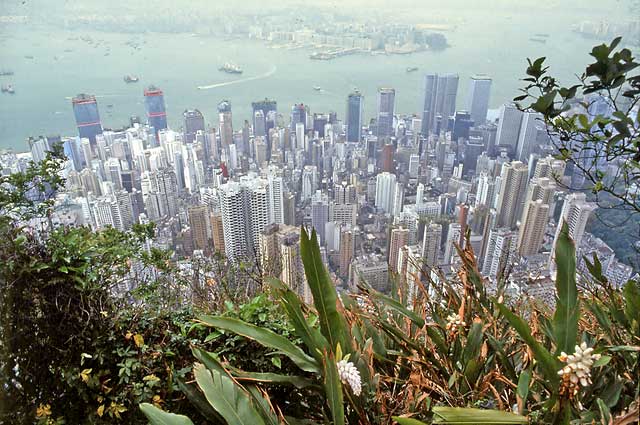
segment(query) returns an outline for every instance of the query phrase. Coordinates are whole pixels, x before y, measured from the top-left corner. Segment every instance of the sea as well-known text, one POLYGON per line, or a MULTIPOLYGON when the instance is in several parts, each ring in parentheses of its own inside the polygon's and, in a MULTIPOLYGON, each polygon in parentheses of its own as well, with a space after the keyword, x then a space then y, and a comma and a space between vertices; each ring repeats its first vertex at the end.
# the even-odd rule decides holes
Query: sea
POLYGON ((573 84, 590 59, 588 54, 595 41, 585 39, 571 30, 571 22, 548 14, 533 15, 524 11, 510 15, 485 14, 479 21, 474 18, 459 19, 444 33, 450 46, 443 51, 425 51, 404 55, 382 55, 358 54, 327 61, 310 60, 312 49, 270 46, 266 42, 240 37, 198 35, 191 33, 123 33, 83 30, 70 30, 51 25, 34 27, 13 25, 0 27, 0 69, 12 70, 15 75, 0 77, 0 84, 12 84, 16 94, 0 93, 0 149, 28 150, 26 139, 31 136, 60 134, 66 136, 77 135, 70 98, 79 93, 96 94, 104 128, 120 128, 128 123, 131 116, 139 116, 144 120, 143 89, 152 84, 164 90, 169 126, 178 129, 182 127, 182 112, 190 107, 200 109, 209 125, 217 122, 217 104, 224 99, 231 101, 235 127, 251 119, 251 102, 267 97, 278 101, 278 111, 288 117, 293 103, 307 103, 312 113, 335 111, 344 118, 347 95, 356 88, 365 95, 365 116, 367 120, 375 116, 377 88, 392 87, 396 89, 396 114, 420 113, 422 82, 425 73, 459 73, 460 83, 457 99, 459 109, 466 106, 468 79, 473 74, 487 74, 493 78, 490 108, 494 109, 518 95, 527 64, 526 59, 546 56, 552 72, 568 84, 573 84), (243 75, 226 74, 217 69, 226 62, 235 63, 243 69, 243 75), (125 84, 123 77, 129 74, 139 76, 140 82, 125 84), (407 67, 418 67, 416 72, 407 72, 407 67), (543 43, 536 34, 545 34, 543 43))

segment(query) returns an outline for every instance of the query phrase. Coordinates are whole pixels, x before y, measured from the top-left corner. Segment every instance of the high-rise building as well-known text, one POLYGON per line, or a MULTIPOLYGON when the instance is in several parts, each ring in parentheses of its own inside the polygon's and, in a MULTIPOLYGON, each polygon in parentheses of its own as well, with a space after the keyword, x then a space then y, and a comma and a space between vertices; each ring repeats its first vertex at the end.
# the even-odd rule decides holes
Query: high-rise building
POLYGON ((543 242, 546 228, 549 218, 549 204, 545 204, 542 199, 537 199, 539 200, 527 202, 523 213, 523 219, 519 231, 517 247, 518 253, 522 256, 528 256, 537 254, 543 242))
POLYGON ((515 228, 517 220, 521 217, 527 184, 528 168, 524 163, 517 161, 503 164, 500 179, 500 191, 496 202, 497 218, 496 227, 515 228))
MULTIPOLYGON (((301 103, 299 104, 293 104, 291 112, 291 132, 294 133, 297 131, 296 126, 300 122, 303 126, 303 132, 307 131, 306 130, 306 124, 308 111, 308 107, 301 103)), ((301 141, 297 140, 298 147, 301 148, 301 141)))
POLYGON ((475 125, 483 125, 486 121, 490 98, 490 94, 492 81, 491 78, 485 75, 474 75, 470 77, 469 84, 467 103, 466 109, 470 112, 471 118, 475 125))
POLYGON ((96 145, 96 136, 103 133, 97 103, 95 96, 86 94, 79 94, 72 99, 73 110, 78 130, 79 137, 89 139, 92 145, 96 145))
POLYGON ((266 120, 263 111, 258 110, 254 113, 253 120, 254 124, 253 131, 254 136, 259 137, 266 137, 266 120))
POLYGON ((516 159, 520 161, 528 161, 530 154, 536 151, 544 140, 545 132, 541 114, 532 112, 527 112, 522 115, 522 119, 519 134, 516 150, 516 159))
POLYGON ((425 227, 422 244, 421 255, 424 260, 426 267, 431 268, 437 267, 438 263, 438 258, 440 250, 442 235, 442 224, 432 223, 425 227))
POLYGON ((456 246, 460 243, 461 238, 463 234, 461 225, 458 223, 450 223, 448 228, 446 244, 445 243, 444 264, 452 264, 458 257, 456 246))
POLYGON ((391 214, 393 210, 396 181, 396 175, 386 172, 384 172, 377 175, 376 180, 376 185, 375 206, 386 213, 391 214))
POLYGON ((312 225, 320 239, 320 244, 324 245, 326 240, 325 233, 325 226, 329 219, 329 204, 327 195, 319 191, 313 195, 311 207, 312 221, 312 225))
POLYGON ((277 113, 277 101, 266 98, 260 101, 252 102, 252 109, 254 120, 252 124, 254 129, 254 133, 255 135, 255 130, 258 124, 255 119, 256 115, 256 112, 261 111, 265 121, 265 134, 268 136, 269 129, 274 127, 274 122, 269 119, 270 113, 277 113))
POLYGON ((144 101, 148 124, 154 129, 156 137, 159 131, 167 128, 167 124, 166 109, 162 90, 155 86, 152 85, 144 90, 144 101))
POLYGON ((389 137, 393 135, 393 123, 395 107, 395 89, 391 88, 380 88, 378 91, 378 103, 377 134, 378 138, 389 137))
POLYGON ((363 116, 363 111, 364 97, 360 92, 356 91, 353 93, 349 94, 347 101, 346 120, 346 141, 355 143, 360 141, 361 137, 363 116))
POLYGON ((196 109, 191 110, 186 110, 183 112, 184 126, 184 134, 186 143, 191 143, 195 140, 197 131, 201 131, 204 132, 205 126, 204 118, 201 112, 196 109))
POLYGON ((553 243, 552 250, 551 260, 553 260, 555 253, 555 247, 559 237, 562 228, 563 222, 567 222, 570 237, 574 242, 576 249, 580 247, 587 223, 591 214, 597 207, 596 203, 587 202, 585 193, 572 193, 566 196, 559 221, 557 227, 553 243))
POLYGON ((225 253, 224 229, 223 224, 222 214, 219 212, 215 212, 211 214, 211 225, 213 245, 215 252, 220 253, 225 253))
POLYGON ((512 153, 515 153, 518 141, 523 114, 523 112, 519 110, 515 104, 508 103, 503 105, 500 110, 499 123, 496 135, 496 146, 501 147, 507 147, 511 149, 512 153))
POLYGON ((194 247, 194 249, 205 251, 209 251, 208 234, 208 230, 209 214, 207 205, 198 205, 196 206, 192 206, 187 209, 189 224, 194 247))
POLYGON ((355 252, 355 245, 356 231, 348 227, 343 229, 340 235, 339 262, 339 274, 343 277, 349 277, 349 268, 355 252))
POLYGON ((233 131, 232 118, 231 103, 227 100, 222 100, 218 105, 219 124, 220 132, 219 130, 221 145, 223 149, 230 147, 229 145, 233 144, 233 131))
POLYGON ((488 244, 482 269, 482 273, 486 276, 498 280, 502 278, 508 270, 508 268, 514 260, 516 255, 516 248, 517 236, 515 232, 505 228, 497 228, 490 231, 488 244))
POLYGON ((398 265, 398 258, 400 251, 402 247, 408 244, 409 236, 409 230, 405 228, 395 228, 391 230, 390 244, 388 254, 388 264, 391 271, 397 274, 399 270, 398 265))
POLYGON ((284 225, 285 223, 284 200, 284 195, 283 178, 271 173, 268 175, 269 195, 269 222, 284 225))
POLYGON ((429 74, 424 76, 423 95, 422 124, 422 134, 438 133, 438 128, 437 124, 438 116, 443 121, 445 121, 454 114, 456 107, 456 101, 459 78, 457 74, 447 74, 443 75, 433 74, 429 74))

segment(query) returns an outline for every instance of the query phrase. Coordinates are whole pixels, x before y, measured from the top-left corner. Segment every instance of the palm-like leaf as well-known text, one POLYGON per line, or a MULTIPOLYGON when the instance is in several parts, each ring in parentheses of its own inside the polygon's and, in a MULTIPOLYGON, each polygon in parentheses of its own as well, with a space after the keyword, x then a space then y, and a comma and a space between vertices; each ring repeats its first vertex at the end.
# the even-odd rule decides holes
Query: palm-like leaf
POLYGON ((555 249, 556 255, 555 259, 557 267, 556 279, 557 297, 557 303, 555 313, 553 319, 553 328, 556 345, 556 356, 562 351, 569 353, 573 352, 576 342, 578 327, 579 310, 578 295, 576 283, 576 269, 575 246, 569 235, 568 225, 564 221, 555 249))

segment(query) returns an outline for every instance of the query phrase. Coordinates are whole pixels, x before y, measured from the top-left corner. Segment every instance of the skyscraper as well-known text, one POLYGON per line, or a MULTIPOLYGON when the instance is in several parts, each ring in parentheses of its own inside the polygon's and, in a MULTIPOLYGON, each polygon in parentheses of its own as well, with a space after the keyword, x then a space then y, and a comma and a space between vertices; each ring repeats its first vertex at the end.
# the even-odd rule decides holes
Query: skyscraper
POLYGON ((515 104, 507 103, 502 106, 500 110, 499 123, 496 135, 496 146, 503 147, 508 147, 515 153, 518 141, 523 114, 523 112, 519 110, 515 104))
POLYGON ((262 110, 262 115, 265 120, 265 133, 268 137, 268 130, 274 126, 269 123, 269 119, 270 112, 277 113, 277 101, 266 98, 263 100, 252 102, 252 109, 254 120, 252 124, 254 129, 254 134, 257 124, 255 118, 257 112, 262 110))
POLYGON ((490 231, 488 246, 482 269, 482 273, 486 276, 497 280, 502 278, 510 265, 515 258, 517 237, 515 232, 505 228, 497 228, 490 231))
POLYGON ((269 213, 270 217, 269 222, 279 224, 285 224, 284 215, 284 196, 283 177, 271 173, 268 175, 269 195, 269 213))
POLYGON ((97 102, 95 96, 86 94, 79 94, 72 99, 72 104, 79 135, 79 137, 89 139, 93 147, 96 143, 96 135, 102 134, 102 128, 99 115, 97 102))
POLYGON ((378 138, 393 136, 393 123, 395 107, 395 89, 391 88, 380 88, 378 91, 378 108, 377 131, 378 138))
POLYGON ((201 131, 204 132, 205 126, 204 118, 201 112, 196 109, 191 110, 186 110, 183 112, 184 126, 184 134, 186 143, 191 143, 195 140, 197 131, 201 131))
POLYGON ((528 168, 524 163, 517 161, 512 162, 503 164, 500 178, 501 182, 500 189, 496 203, 497 217, 497 227, 502 227, 514 229, 522 211, 527 183, 528 172, 528 168))
POLYGON ((437 132, 437 118, 440 117, 445 120, 454 114, 456 106, 456 101, 459 78, 457 74, 447 74, 443 75, 433 74, 429 74, 424 76, 423 93, 422 122, 422 134, 427 134, 437 132))
POLYGON ((596 203, 587 202, 585 193, 571 193, 565 198, 560 218, 557 227, 553 243, 552 254, 550 258, 553 260, 555 253, 555 247, 561 231, 563 222, 567 222, 570 237, 574 241, 576 248, 579 248, 581 243, 588 220, 591 214, 597 207, 596 203))
POLYGON ((466 109, 470 112, 473 121, 475 125, 481 125, 486 122, 489 103, 491 86, 492 82, 491 78, 485 75, 474 75, 470 77, 469 84, 467 103, 466 109))
POLYGON ((376 185, 375 206, 388 214, 392 213, 393 208, 396 180, 395 174, 384 172, 377 175, 376 180, 376 185))
POLYGON ((398 264, 398 258, 400 251, 402 247, 408 244, 409 236, 409 230, 405 228, 393 228, 391 232, 390 242, 388 256, 388 263, 390 270, 395 273, 399 273, 398 264))
POLYGON ((545 204, 542 199, 537 199, 539 200, 527 202, 523 213, 523 219, 519 231, 517 247, 518 253, 522 256, 527 256, 536 254, 539 250, 543 241, 546 228, 549 218, 549 204, 545 204))
POLYGON ((348 95, 346 115, 346 141, 355 143, 360 141, 362 128, 363 112, 364 97, 360 92, 356 91, 348 95))
MULTIPOLYGON (((299 104, 293 104, 291 111, 291 132, 296 134, 296 124, 300 123, 304 126, 306 132, 306 127, 307 115, 308 111, 306 106, 301 103, 299 104)), ((298 140, 297 142, 299 148, 301 142, 298 140)))
POLYGON ((220 139, 222 148, 225 149, 229 147, 229 145, 233 144, 233 132, 232 117, 231 104, 228 100, 224 100, 219 103, 217 109, 219 114, 220 139))
POLYGON ((208 219, 209 215, 207 205, 198 205, 196 206, 192 206, 187 209, 189 224, 193 241, 194 249, 205 251, 209 250, 208 237, 208 219))
POLYGON ((529 160, 529 155, 535 152, 543 140, 545 133, 541 114, 532 112, 527 112, 522 115, 522 118, 516 150, 516 159, 523 162, 529 160))
POLYGON ((159 131, 167 128, 167 124, 166 111, 163 93, 158 87, 152 85, 145 89, 144 92, 145 109, 146 111, 148 124, 154 128, 156 138, 159 131))
POLYGON ((431 223, 425 227, 422 245, 422 254, 426 267, 433 268, 438 266, 438 258, 440 250, 442 234, 442 224, 431 223))

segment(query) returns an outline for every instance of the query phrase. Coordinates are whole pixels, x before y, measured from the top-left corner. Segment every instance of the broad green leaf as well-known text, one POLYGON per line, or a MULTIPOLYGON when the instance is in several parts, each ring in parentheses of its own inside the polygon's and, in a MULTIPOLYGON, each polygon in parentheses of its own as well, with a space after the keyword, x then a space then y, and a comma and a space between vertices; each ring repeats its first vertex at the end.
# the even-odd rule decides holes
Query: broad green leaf
POLYGON ((317 237, 315 230, 313 230, 310 237, 304 228, 301 226, 300 251, 308 284, 313 296, 314 305, 318 313, 321 331, 334 351, 338 343, 346 353, 351 353, 351 344, 347 337, 347 327, 345 319, 339 312, 337 307, 338 299, 336 291, 327 271, 322 262, 317 237))
POLYGON ((169 413, 162 410, 149 403, 140 403, 140 409, 147 418, 152 425, 193 425, 193 422, 186 416, 169 413))
POLYGON ((402 303, 371 288, 367 288, 367 294, 387 307, 406 317, 412 321, 418 328, 422 328, 425 323, 424 319, 414 312, 405 307, 402 303))
POLYGON ((555 249, 555 258, 557 271, 556 278, 557 300, 556 308, 553 319, 553 328, 556 345, 556 356, 562 352, 571 353, 575 347, 578 329, 579 308, 578 297, 578 293, 576 283, 576 269, 575 246, 569 235, 569 229, 567 223, 563 221, 562 228, 555 249))
POLYGON ((530 328, 521 318, 517 316, 502 304, 497 304, 500 311, 516 330, 520 336, 532 350, 536 359, 539 363, 545 378, 550 387, 553 391, 557 391, 559 380, 557 372, 560 368, 557 360, 537 341, 532 336, 530 328))
POLYGON ((463 363, 466 363, 472 359, 476 359, 479 355, 482 344, 483 334, 483 329, 482 323, 478 321, 474 321, 471 326, 468 332, 467 339, 462 356, 463 363))
POLYGON ((218 413, 208 402, 202 393, 200 392, 195 384, 187 384, 182 378, 174 377, 181 391, 186 395, 189 400, 198 410, 203 416, 211 420, 216 419, 217 422, 222 422, 223 418, 218 413))
POLYGON ((338 373, 336 360, 332 352, 328 351, 324 351, 324 385, 326 398, 333 420, 333 425, 345 425, 342 385, 338 373))
POLYGON ((400 425, 427 425, 427 423, 411 418, 405 418, 394 416, 393 419, 395 421, 400 425))
POLYGON ((273 373, 248 372, 234 369, 230 371, 235 379, 241 382, 257 382, 287 385, 292 385, 299 389, 316 385, 308 379, 300 376, 290 375, 285 375, 273 373))
POLYGON ((636 281, 629 281, 624 285, 623 292, 625 301, 625 305, 624 310, 630 325, 635 321, 636 323, 636 333, 638 332, 637 327, 639 326, 640 318, 640 290, 636 281))
POLYGON ((433 408, 434 418, 433 423, 436 424, 528 424, 528 418, 508 412, 494 410, 486 410, 471 408, 462 408, 437 406, 433 408))
POLYGON ((531 373, 527 370, 523 370, 519 377, 517 389, 517 401, 520 415, 525 410, 526 402, 528 397, 529 387, 531 379, 531 373))
POLYGON ((298 367, 305 371, 318 373, 320 370, 318 364, 315 359, 305 354, 303 350, 284 337, 270 330, 253 325, 238 319, 226 317, 214 316, 201 316, 199 319, 202 323, 213 327, 227 330, 250 339, 254 340, 263 345, 274 349, 290 358, 298 367))
POLYGON ((217 371, 207 369, 204 365, 197 363, 194 367, 194 374, 198 385, 213 408, 224 418, 228 425, 243 425, 248 424, 265 425, 263 418, 256 409, 252 401, 252 396, 246 391, 235 383, 227 376, 222 374, 217 371))
POLYGON ((607 424, 612 423, 611 418, 611 414, 609 408, 602 399, 598 398, 596 401, 601 414, 602 423, 603 423, 607 424))
POLYGON ((309 353, 320 363, 322 360, 322 352, 328 345, 327 341, 317 328, 310 326, 302 310, 302 304, 299 297, 289 288, 274 279, 267 280, 279 293, 282 306, 289 320, 294 326, 295 333, 305 344, 309 353))

